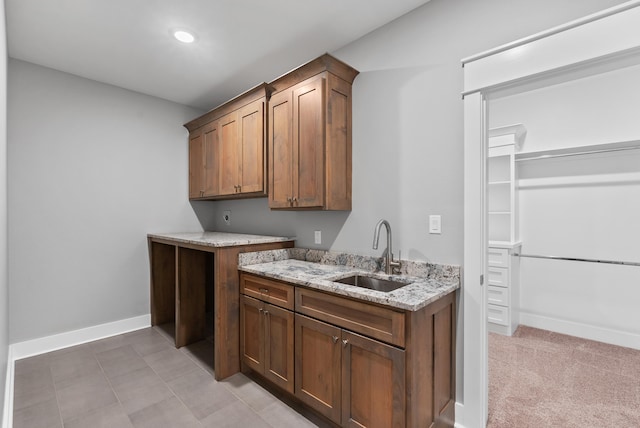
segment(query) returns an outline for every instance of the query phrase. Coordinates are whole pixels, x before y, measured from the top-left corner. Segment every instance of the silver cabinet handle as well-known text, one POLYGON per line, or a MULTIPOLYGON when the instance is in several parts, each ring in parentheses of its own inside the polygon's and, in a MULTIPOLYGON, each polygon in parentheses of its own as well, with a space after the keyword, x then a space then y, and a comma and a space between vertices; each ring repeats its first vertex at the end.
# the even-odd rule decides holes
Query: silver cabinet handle
POLYGON ((263 311, 263 309, 261 308, 259 308, 259 313, 262 313, 263 311))
POLYGON ((348 339, 344 339, 342 340, 343 346, 344 347, 346 347, 348 344, 348 339))
POLYGON ((265 310, 264 313, 265 316, 269 315, 269 311, 267 310, 265 310))
POLYGON ((332 336, 333 342, 334 344, 337 343, 337 342, 339 338, 336 336, 332 336))

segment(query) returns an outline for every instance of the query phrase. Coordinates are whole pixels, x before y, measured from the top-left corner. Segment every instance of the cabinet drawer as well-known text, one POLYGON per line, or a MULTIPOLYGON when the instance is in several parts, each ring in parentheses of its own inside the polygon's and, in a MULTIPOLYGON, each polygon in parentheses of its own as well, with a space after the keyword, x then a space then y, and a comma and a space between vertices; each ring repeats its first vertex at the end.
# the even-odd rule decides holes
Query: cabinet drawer
POLYGON ((507 249, 497 248, 491 248, 491 246, 488 250, 488 265, 498 267, 509 267, 509 252, 507 249))
POLYGON ((295 311, 309 316, 388 343, 402 347, 405 347, 405 314, 386 308, 298 287, 295 293, 296 302, 295 311))
POLYGON ((489 322, 506 326, 510 325, 509 324, 509 308, 502 306, 497 306, 492 304, 488 304, 487 309, 487 318, 489 322))
POLYGON ((277 281, 261 277, 243 273, 241 274, 240 285, 241 293, 278 306, 291 310, 294 308, 294 286, 277 281))
POLYGON ((489 284, 487 292, 487 303, 491 304, 503 306, 509 306, 509 289, 507 288, 493 286, 489 284))
POLYGON ((488 277, 488 283, 490 286, 505 287, 509 287, 509 269, 505 268, 492 267, 490 266, 487 271, 488 277))

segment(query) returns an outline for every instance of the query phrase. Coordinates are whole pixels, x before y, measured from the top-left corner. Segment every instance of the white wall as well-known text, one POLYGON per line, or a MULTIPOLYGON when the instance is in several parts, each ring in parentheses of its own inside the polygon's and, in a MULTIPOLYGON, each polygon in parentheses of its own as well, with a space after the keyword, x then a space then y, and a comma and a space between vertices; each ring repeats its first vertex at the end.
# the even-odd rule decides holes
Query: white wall
POLYGON ((181 124, 201 113, 194 109, 16 60, 9 60, 8 170, 9 259, 10 337, 12 343, 141 315, 149 313, 149 274, 146 233, 201 229, 187 198, 187 132, 181 124))
MULTIPOLYGON (((7 76, 7 58, 4 2, 0 6, 0 409, 4 408, 3 404, 5 399, 5 383, 9 343, 8 283, 7 254, 7 126, 6 122, 7 102, 6 88, 7 76)), ((3 410, 0 410, 0 421, 3 421, 3 410)))
MULTIPOLYGON (((520 228, 523 253, 572 257, 640 262, 640 222, 640 150, 522 162, 517 162, 520 228)), ((640 299, 640 268, 621 266, 521 258, 521 323, 640 349, 640 314, 635 306, 640 299)), ((527 137, 521 151, 525 152, 640 140, 640 123, 637 119, 640 103, 640 65, 492 101, 489 115, 491 127, 521 122, 527 129, 527 137)))

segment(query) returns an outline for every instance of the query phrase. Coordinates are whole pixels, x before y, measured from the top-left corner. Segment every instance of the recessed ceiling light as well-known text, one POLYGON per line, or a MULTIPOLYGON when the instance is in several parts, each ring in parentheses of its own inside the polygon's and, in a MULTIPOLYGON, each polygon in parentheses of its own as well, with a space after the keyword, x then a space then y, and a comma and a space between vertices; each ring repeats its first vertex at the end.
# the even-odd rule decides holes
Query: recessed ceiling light
POLYGON ((185 43, 193 43, 195 40, 195 35, 192 33, 188 31, 184 30, 174 30, 173 32, 173 36, 179 41, 185 43))

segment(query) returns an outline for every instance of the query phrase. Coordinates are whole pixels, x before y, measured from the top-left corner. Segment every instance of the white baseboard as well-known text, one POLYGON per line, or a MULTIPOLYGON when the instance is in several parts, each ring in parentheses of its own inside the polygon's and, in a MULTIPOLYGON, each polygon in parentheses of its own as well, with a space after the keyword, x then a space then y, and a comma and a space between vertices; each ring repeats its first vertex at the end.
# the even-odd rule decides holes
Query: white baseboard
POLYGON ((464 424, 463 426, 464 420, 464 407, 462 403, 456 401, 455 406, 455 423, 454 428, 465 428, 464 424))
POLYGON ((520 324, 536 328, 553 331, 558 333, 565 334, 582 338, 611 344, 640 350, 640 334, 623 331, 609 329, 596 326, 542 316, 520 311, 520 324))
POLYGON ((148 327, 150 326, 150 314, 140 316, 121 320, 76 330, 45 337, 21 342, 10 345, 14 361, 25 358, 80 344, 148 327))
POLYGON ((5 390, 3 409, 2 426, 4 428, 11 428, 13 425, 13 407, 14 363, 11 346, 8 350, 5 390))

